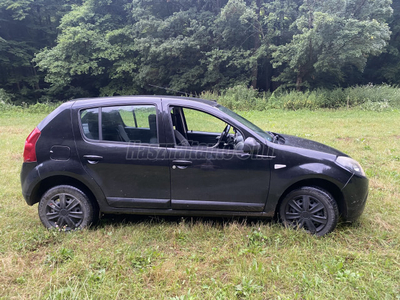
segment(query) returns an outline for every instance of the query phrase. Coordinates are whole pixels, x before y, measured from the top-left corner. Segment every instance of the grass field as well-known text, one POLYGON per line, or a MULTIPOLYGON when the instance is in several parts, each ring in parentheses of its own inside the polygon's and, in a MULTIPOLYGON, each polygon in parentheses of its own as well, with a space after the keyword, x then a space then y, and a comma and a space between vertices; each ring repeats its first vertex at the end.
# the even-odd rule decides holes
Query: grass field
POLYGON ((303 232, 284 228, 272 222, 240 219, 231 220, 193 218, 118 217, 108 216, 95 228, 68 233, 45 230, 41 224, 37 214, 37 206, 27 206, 20 192, 19 176, 24 139, 45 115, 18 111, 0 113, 0 299, 390 299, 400 299, 400 111, 371 112, 351 109, 347 110, 288 111, 276 110, 262 112, 250 111, 241 114, 264 129, 313 139, 340 149, 361 162, 370 180, 370 194, 365 211, 359 221, 352 225, 340 224, 334 232, 321 239, 303 232))

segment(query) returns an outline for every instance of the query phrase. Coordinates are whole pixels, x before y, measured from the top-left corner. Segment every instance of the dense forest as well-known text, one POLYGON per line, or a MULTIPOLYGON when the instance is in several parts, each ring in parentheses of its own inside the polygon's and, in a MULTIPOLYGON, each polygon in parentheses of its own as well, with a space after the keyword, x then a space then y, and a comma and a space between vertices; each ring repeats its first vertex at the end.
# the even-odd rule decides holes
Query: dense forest
POLYGON ((161 94, 177 92, 198 93, 207 90, 219 91, 238 85, 250 86, 260 91, 334 89, 356 85, 385 83, 395 85, 400 84, 400 0, 381 0, 0 0, 0 92, 16 103, 34 103, 38 101, 56 101, 79 97, 131 94, 161 94))

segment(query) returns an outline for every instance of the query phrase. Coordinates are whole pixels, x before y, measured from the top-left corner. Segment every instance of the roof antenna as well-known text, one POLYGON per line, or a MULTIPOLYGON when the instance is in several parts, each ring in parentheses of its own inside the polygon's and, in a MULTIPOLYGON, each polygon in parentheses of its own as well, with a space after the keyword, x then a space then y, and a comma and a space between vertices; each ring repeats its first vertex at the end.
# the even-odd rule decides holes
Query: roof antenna
POLYGON ((191 93, 189 95, 187 92, 177 91, 173 89, 164 87, 151 84, 148 84, 149 86, 157 88, 163 89, 167 91, 171 91, 175 93, 181 94, 185 96, 189 96, 193 97, 191 93))

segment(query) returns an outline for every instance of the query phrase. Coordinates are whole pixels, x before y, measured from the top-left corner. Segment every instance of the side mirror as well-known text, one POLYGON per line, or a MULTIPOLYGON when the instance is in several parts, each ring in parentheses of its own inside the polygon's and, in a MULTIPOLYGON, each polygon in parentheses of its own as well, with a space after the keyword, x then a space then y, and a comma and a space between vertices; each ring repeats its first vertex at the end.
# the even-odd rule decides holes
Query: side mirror
POLYGON ((248 137, 244 142, 243 151, 246 153, 252 154, 259 151, 259 150, 261 146, 253 137, 248 137))

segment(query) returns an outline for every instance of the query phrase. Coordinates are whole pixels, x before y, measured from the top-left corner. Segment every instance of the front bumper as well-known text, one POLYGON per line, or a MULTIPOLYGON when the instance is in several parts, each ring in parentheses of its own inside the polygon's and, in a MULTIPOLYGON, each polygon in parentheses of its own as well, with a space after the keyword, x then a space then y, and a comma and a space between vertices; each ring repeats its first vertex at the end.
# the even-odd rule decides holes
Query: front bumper
POLYGON ((342 190, 342 191, 346 205, 346 211, 342 213, 342 218, 346 221, 352 222, 359 218, 363 212, 365 207, 369 189, 369 183, 368 178, 355 175, 353 175, 350 179, 346 186, 342 190))

